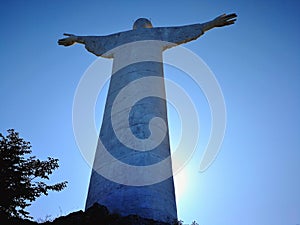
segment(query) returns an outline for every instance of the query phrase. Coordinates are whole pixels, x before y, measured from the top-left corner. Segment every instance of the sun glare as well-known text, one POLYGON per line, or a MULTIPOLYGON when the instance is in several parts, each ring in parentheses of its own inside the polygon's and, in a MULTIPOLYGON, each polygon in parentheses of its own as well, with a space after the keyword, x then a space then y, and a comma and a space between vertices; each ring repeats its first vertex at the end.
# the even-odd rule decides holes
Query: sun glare
POLYGON ((175 188, 175 192, 177 201, 181 200, 184 196, 186 189, 188 180, 187 177, 187 171, 186 169, 182 169, 182 170, 174 175, 175 188))

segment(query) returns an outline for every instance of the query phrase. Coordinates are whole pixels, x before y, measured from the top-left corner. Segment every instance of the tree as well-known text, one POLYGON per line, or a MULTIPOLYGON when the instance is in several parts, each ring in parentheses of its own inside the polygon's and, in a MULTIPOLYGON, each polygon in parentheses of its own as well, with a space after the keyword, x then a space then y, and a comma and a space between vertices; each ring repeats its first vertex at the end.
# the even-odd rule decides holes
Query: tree
POLYGON ((60 191, 66 187, 67 183, 66 181, 52 185, 48 185, 43 181, 44 179, 49 180, 49 175, 53 173, 53 171, 59 167, 58 160, 50 157, 44 161, 37 159, 36 156, 27 156, 32 153, 30 142, 25 141, 19 137, 19 133, 14 131, 14 129, 9 129, 6 137, 0 133, 0 214, 8 218, 14 217, 23 218, 32 218, 25 209, 26 207, 31 205, 31 203, 43 194, 48 196, 48 191, 60 191))

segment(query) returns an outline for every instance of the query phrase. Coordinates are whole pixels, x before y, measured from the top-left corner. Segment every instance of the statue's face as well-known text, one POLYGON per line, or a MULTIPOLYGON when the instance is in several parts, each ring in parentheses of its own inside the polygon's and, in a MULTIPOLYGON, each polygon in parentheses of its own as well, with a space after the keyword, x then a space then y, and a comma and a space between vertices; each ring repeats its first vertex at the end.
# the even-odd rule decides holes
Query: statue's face
POLYGON ((146 28, 151 28, 153 27, 151 23, 148 19, 144 18, 140 18, 138 19, 134 22, 133 29, 146 28))

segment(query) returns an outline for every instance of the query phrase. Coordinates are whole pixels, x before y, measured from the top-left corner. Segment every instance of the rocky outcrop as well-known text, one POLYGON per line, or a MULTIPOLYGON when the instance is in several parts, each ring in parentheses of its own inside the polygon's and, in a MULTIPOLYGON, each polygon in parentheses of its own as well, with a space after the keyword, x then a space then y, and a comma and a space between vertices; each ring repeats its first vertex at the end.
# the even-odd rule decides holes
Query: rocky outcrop
POLYGON ((170 225, 170 224, 162 222, 155 221, 151 219, 147 219, 140 217, 136 215, 131 215, 123 217, 117 214, 111 214, 106 207, 98 204, 94 204, 94 205, 84 212, 82 210, 71 213, 65 216, 58 217, 52 221, 49 221, 41 223, 34 222, 29 220, 13 218, 9 219, 0 218, 1 224, 14 225, 170 225))

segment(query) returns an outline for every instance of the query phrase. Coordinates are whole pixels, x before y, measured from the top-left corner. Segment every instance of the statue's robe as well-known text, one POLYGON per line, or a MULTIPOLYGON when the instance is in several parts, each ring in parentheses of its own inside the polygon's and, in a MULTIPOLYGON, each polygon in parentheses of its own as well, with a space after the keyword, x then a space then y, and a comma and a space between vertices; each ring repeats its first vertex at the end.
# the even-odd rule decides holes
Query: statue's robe
MULTIPOLYGON (((112 124, 111 117, 118 117, 118 112, 112 112, 112 106, 114 101, 121 90, 131 82, 142 78, 151 76, 163 78, 163 69, 162 54, 164 50, 183 43, 196 39, 204 33, 200 24, 175 27, 141 28, 104 36, 79 36, 79 40, 84 43, 86 49, 97 56, 109 58, 113 58, 113 69, 100 133, 99 137, 103 145, 114 158, 130 165, 139 166, 145 166, 158 163, 162 160, 167 159, 170 155, 170 147, 168 130, 163 140, 158 146, 151 150, 147 151, 138 151, 130 148, 121 143, 114 132, 128 132, 128 128, 136 138, 143 139, 147 139, 151 134, 149 128, 149 121, 154 117, 161 117, 167 123, 167 111, 165 98, 149 97, 141 99, 130 109, 128 117, 129 121, 129 127, 120 126, 113 129, 112 124)), ((177 215, 173 176, 171 176, 167 179, 158 183, 142 186, 133 186, 114 182, 104 177, 96 170, 106 167, 113 171, 126 183, 126 171, 115 172, 120 169, 115 163, 115 160, 110 160, 101 155, 101 145, 98 145, 95 157, 89 188, 86 205, 86 209, 90 207, 96 202, 106 206, 111 212, 120 214, 124 216, 131 214, 135 214, 143 217, 166 222, 170 222, 177 219, 177 215)), ((136 174, 136 178, 139 182, 148 181, 148 176, 160 176, 160 173, 168 172, 172 175, 172 170, 171 159, 169 159, 167 165, 166 171, 155 171, 151 174, 136 174)), ((152 88, 157 91, 159 96, 165 96, 165 89, 163 80, 158 84, 157 82, 144 84, 146 88, 152 88)), ((143 87, 138 87, 131 89, 132 93, 124 97, 124 101, 143 91, 143 87)))

